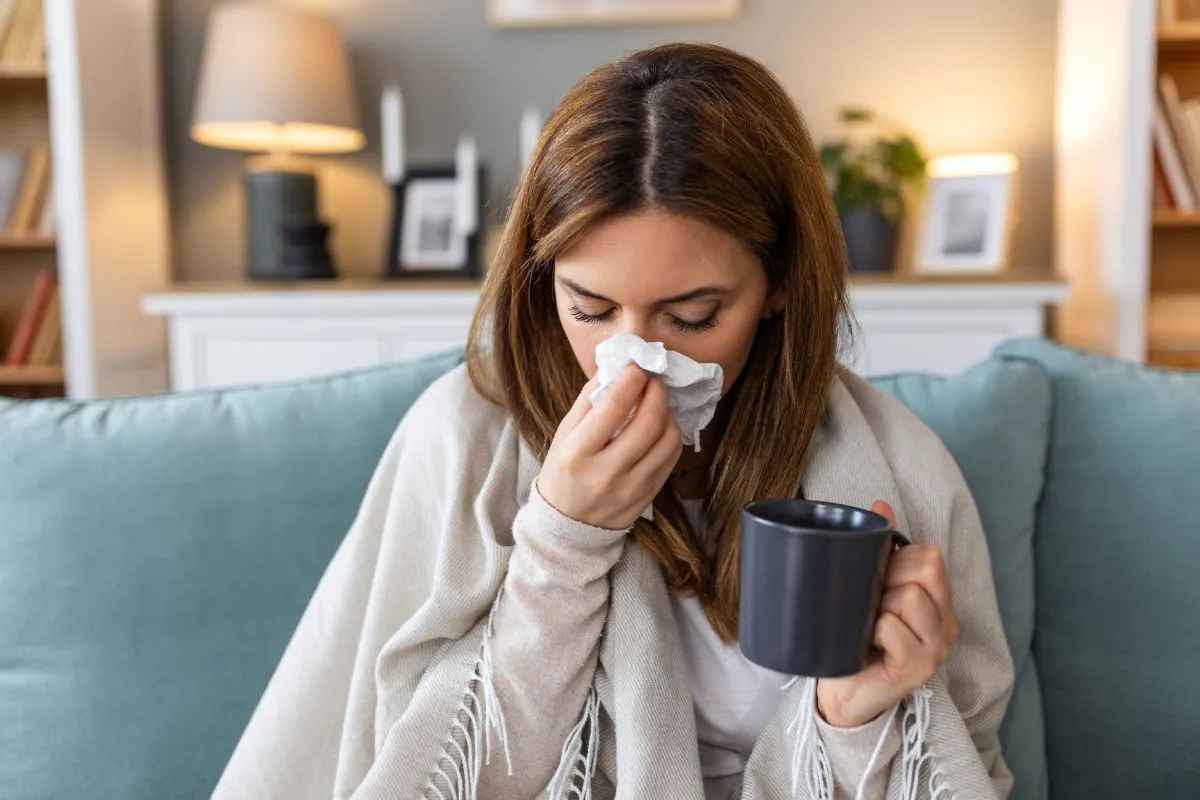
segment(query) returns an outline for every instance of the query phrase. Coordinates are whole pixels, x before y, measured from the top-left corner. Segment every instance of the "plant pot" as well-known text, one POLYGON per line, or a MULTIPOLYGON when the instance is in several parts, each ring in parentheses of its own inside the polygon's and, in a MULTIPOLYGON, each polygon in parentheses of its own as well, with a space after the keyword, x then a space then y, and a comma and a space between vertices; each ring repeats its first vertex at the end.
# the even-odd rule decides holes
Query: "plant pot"
POLYGON ((852 273, 877 273, 890 271, 893 267, 898 227, 875 208, 857 208, 844 213, 840 216, 850 267, 852 273))

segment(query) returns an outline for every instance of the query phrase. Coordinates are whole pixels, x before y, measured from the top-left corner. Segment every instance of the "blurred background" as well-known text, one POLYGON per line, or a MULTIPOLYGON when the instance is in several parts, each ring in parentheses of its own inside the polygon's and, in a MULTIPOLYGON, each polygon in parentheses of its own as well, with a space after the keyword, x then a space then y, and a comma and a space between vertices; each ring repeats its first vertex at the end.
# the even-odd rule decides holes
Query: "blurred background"
POLYGON ((912 368, 948 373, 977 362, 1005 337, 1045 336, 1124 358, 1184 367, 1197 365, 1200 278, 1190 265, 1200 241, 1193 211, 1200 173, 1186 100, 1199 88, 1190 3, 929 0, 829 3, 783 0, 286 0, 270 2, 2 0, 0 9, 0 208, 10 223, 0 251, 0 391, 17 396, 98 396, 298 378, 414 357, 461 343, 477 285, 521 168, 543 121, 567 88, 593 68, 639 48, 670 41, 707 41, 739 49, 769 66, 794 98, 821 150, 848 243, 862 342, 854 363, 872 374, 912 368), (277 326, 284 306, 300 302, 306 310, 292 337, 277 326), (344 323, 365 313, 376 315, 376 329, 354 334, 344 323), (209 328, 233 312, 241 328, 209 328), (1152 143, 1155 114, 1168 123, 1152 143))

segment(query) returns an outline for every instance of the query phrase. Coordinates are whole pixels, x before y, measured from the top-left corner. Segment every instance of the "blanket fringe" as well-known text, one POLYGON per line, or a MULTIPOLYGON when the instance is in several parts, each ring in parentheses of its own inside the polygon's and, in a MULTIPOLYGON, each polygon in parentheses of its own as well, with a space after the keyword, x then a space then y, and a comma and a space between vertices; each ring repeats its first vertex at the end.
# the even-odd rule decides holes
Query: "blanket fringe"
MULTIPOLYGON (((794 678, 784 686, 785 690, 799 680, 807 680, 798 709, 786 730, 794 742, 791 765, 791 791, 793 798, 798 797, 802 782, 807 796, 816 800, 834 800, 834 784, 828 754, 816 728, 816 679, 794 678)), ((930 700, 933 691, 923 686, 909 695, 907 702, 894 707, 869 762, 856 795, 857 800, 861 800, 867 780, 875 767, 885 738, 901 705, 906 706, 901 724, 903 740, 901 756, 901 800, 919 800, 921 770, 934 756, 926 742, 931 714, 930 700)), ((928 781, 929 800, 952 800, 953 795, 941 769, 931 769, 928 781)))
POLYGON ((502 589, 494 603, 486 625, 479 657, 467 682, 466 692, 453 718, 450 731, 422 794, 425 800, 478 800, 478 784, 482 765, 491 763, 493 731, 502 747, 508 776, 514 774, 506 724, 495 684, 491 645, 494 616, 502 594, 502 589))
POLYGON ((559 764, 546 789, 551 800, 591 800, 593 778, 596 772, 599 735, 599 714, 600 704, 598 695, 594 686, 589 690, 580 719, 568 735, 564 743, 559 764))
MULTIPOLYGON (((932 760, 934 755, 927 742, 928 730, 931 718, 931 704, 932 690, 926 686, 911 692, 902 722, 903 741, 902 750, 902 800, 918 800, 921 769, 932 760)), ((928 786, 930 800, 950 800, 953 796, 942 771, 934 768, 931 762, 928 786)))
MULTIPOLYGON (((814 800, 834 800, 834 784, 830 762, 824 745, 816 729, 816 699, 815 695, 816 679, 806 679, 804 691, 798 708, 786 731, 794 739, 791 767, 791 794, 797 798, 803 778, 808 797, 814 800)), ((783 688, 788 688, 801 678, 795 678, 783 688)))

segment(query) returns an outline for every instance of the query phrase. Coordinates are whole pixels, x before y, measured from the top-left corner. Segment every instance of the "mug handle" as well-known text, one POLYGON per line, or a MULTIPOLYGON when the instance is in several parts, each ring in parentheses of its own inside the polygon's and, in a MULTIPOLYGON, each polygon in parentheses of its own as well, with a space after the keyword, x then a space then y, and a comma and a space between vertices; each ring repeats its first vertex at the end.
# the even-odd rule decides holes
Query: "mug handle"
POLYGON ((893 542, 893 552, 903 547, 911 545, 912 541, 909 536, 897 530, 892 530, 893 542))

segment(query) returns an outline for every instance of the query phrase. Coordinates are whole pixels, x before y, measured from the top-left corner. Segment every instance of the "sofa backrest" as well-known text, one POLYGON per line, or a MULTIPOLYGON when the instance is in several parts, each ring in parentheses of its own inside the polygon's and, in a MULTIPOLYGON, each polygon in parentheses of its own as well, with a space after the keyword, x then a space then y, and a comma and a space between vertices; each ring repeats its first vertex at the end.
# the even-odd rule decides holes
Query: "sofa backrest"
MULTIPOLYGON (((207 795, 217 780, 328 560, 348 527, 386 440, 412 401, 434 378, 460 361, 459 353, 407 365, 291 385, 84 403, 0 404, 0 529, 0 585, 8 602, 0 606, 0 718, 17 722, 0 726, 0 785, 17 787, 14 797, 150 798, 207 795)), ((1018 779, 1013 800, 1042 800, 1047 795, 1041 704, 1033 658, 1033 528, 1049 435, 1050 393, 1045 371, 1027 360, 994 359, 957 377, 904 375, 877 378, 875 383, 901 400, 938 433, 965 472, 987 531, 1005 630, 1019 673, 1003 736, 1007 759, 1018 779)))
POLYGON ((1051 411, 1051 387, 1045 372, 1034 364, 992 358, 964 373, 950 377, 910 374, 875 378, 875 384, 901 401, 938 435, 958 464, 975 499, 988 542, 999 608, 1014 665, 1015 687, 1001 732, 1003 753, 1015 779, 1011 800, 1046 800, 1047 774, 1038 668, 1032 653, 1035 622, 1034 547, 1037 506, 1042 490, 1051 411))
POLYGON ((1007 344, 998 351, 1004 357, 1038 365, 1048 372, 1053 386, 1053 417, 1043 498, 1039 506, 1036 543, 1037 627, 1034 650, 1040 674, 1045 711, 1050 788, 1054 797, 1200 797, 1200 683, 1197 679, 1200 657, 1200 485, 1200 374, 1151 369, 1035 341, 1007 344))
POLYGON ((293 385, 91 402, 0 403, 0 796, 7 800, 74 798, 137 800, 208 797, 325 568, 357 511, 364 489, 388 439, 410 404, 429 383, 462 359, 457 353, 411 364, 293 385))

